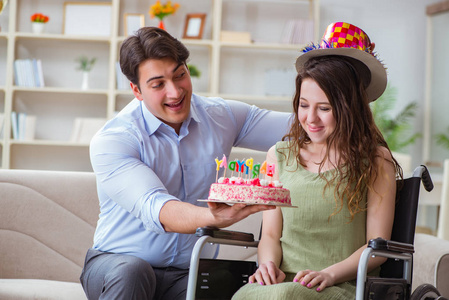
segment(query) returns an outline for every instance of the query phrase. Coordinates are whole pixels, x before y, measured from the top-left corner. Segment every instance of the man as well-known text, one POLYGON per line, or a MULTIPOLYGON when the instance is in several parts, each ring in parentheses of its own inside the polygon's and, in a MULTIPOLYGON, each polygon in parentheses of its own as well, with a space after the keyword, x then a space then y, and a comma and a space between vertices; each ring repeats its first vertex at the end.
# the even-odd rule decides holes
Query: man
MULTIPOLYGON (((215 158, 229 155, 233 145, 265 151, 286 133, 290 114, 266 111, 243 103, 215 98, 206 98, 193 94, 189 72, 186 63, 189 53, 185 46, 162 29, 146 27, 124 41, 120 50, 120 63, 122 71, 131 82, 131 88, 136 98, 102 128, 91 141, 90 153, 92 165, 96 175, 101 211, 95 234, 93 248, 88 250, 80 280, 89 299, 185 299, 190 257, 196 238, 193 234, 197 227, 207 226, 226 227, 253 213, 272 208, 269 206, 251 206, 208 203, 208 208, 196 200, 207 198, 210 184, 214 182, 216 169, 215 158)), ((206 249, 204 255, 212 256, 213 249, 206 249)))

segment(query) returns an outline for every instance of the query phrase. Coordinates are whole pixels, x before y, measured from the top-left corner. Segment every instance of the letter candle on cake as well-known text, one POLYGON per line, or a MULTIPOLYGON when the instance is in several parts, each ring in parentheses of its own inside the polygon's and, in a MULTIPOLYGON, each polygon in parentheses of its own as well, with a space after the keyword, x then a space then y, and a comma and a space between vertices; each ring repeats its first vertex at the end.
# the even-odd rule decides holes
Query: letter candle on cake
POLYGON ((259 177, 260 169, 260 162, 259 164, 255 164, 253 167, 253 173, 252 171, 253 177, 253 178, 257 178, 259 177))
POLYGON ((267 164, 267 171, 266 175, 272 177, 273 177, 275 170, 275 165, 273 164, 267 164))
POLYGON ((243 174, 245 170, 244 168, 245 164, 245 160, 244 159, 241 161, 237 159, 236 161, 237 167, 237 171, 238 173, 242 173, 242 178, 243 176, 243 174))
POLYGON ((235 161, 231 161, 230 163, 229 161, 228 167, 231 171, 231 176, 229 177, 233 177, 233 171, 234 171, 236 167, 236 163, 235 161))
POLYGON ((268 164, 265 160, 261 166, 261 163, 255 164, 252 158, 245 160, 238 160, 232 161, 226 164, 226 157, 224 155, 221 160, 215 159, 217 166, 217 173, 220 167, 226 168, 227 165, 232 172, 236 170, 237 174, 235 178, 232 173, 230 178, 221 178, 211 185, 209 192, 209 196, 207 200, 230 203, 237 203, 239 202, 251 204, 263 204, 276 205, 291 206, 291 202, 290 193, 288 189, 283 188, 281 183, 277 181, 273 181, 272 178, 275 172, 275 164, 268 164), (271 177, 270 181, 266 179, 258 179, 260 172, 266 176, 271 177), (255 179, 243 178, 250 176, 250 173, 255 179))
POLYGON ((223 177, 226 177, 227 161, 226 157, 223 153, 223 157, 222 160, 220 164, 220 167, 223 167, 224 169, 223 177))
POLYGON ((247 159, 245 164, 247 168, 246 171, 247 179, 250 179, 251 176, 250 175, 253 168, 253 158, 248 158, 250 159, 247 159))
POLYGON ((260 169, 260 174, 266 174, 267 172, 267 163, 268 162, 264 161, 261 166, 260 169))
POLYGON ((224 160, 219 161, 218 158, 218 156, 215 160, 217 166, 216 167, 216 181, 214 182, 218 182, 218 173, 221 165, 223 161, 224 160))

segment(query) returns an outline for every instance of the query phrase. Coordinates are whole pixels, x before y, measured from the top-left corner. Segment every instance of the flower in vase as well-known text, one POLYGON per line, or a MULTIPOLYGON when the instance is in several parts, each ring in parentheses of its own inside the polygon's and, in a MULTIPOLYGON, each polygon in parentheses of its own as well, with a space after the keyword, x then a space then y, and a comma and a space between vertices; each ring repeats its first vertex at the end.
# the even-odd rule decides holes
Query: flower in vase
POLYGON ((41 23, 47 23, 49 21, 49 17, 41 13, 36 13, 31 16, 31 20, 32 22, 41 23))
POLYGON ((77 70, 80 70, 84 72, 88 72, 91 71, 96 61, 96 59, 95 57, 90 59, 86 56, 82 55, 83 56, 78 57, 75 61, 79 63, 77 70))
POLYGON ((171 1, 167 1, 165 4, 161 4, 161 1, 158 0, 154 5, 150 6, 150 8, 148 12, 151 18, 157 17, 160 21, 159 27, 163 29, 165 29, 163 23, 162 24, 163 18, 164 18, 169 15, 173 14, 177 11, 180 6, 178 3, 171 4, 173 3, 171 1))

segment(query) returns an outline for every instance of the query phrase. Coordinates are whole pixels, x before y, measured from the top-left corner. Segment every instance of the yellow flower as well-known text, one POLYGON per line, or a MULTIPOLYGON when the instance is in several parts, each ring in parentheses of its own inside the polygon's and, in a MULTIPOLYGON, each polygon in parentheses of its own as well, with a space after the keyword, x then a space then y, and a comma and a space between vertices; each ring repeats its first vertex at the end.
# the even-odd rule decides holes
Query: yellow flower
POLYGON ((155 4, 151 5, 149 10, 148 12, 151 18, 157 17, 161 20, 165 17, 171 14, 174 14, 180 6, 178 3, 172 4, 172 2, 168 0, 166 4, 161 4, 160 0, 158 0, 155 4))

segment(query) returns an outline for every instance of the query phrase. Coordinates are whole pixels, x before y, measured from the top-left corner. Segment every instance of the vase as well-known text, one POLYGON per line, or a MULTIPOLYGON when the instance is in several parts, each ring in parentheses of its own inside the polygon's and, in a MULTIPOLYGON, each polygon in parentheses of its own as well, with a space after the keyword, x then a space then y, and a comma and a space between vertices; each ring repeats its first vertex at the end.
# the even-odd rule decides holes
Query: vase
POLYGON ((83 90, 87 90, 89 87, 89 72, 87 71, 83 71, 82 84, 81 89, 83 90))
POLYGON ((32 32, 36 34, 40 34, 44 32, 45 27, 45 23, 39 22, 32 22, 32 32))
POLYGON ((159 23, 158 27, 161 29, 165 30, 165 26, 163 20, 160 20, 159 23))

